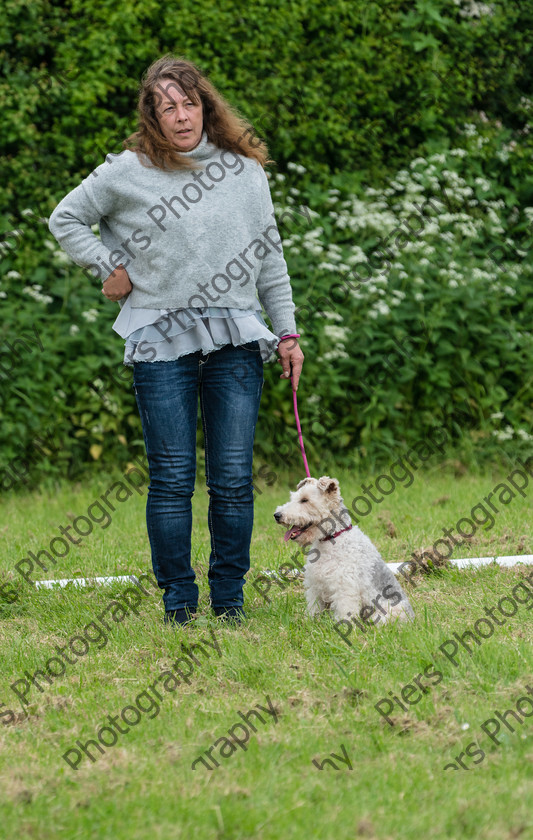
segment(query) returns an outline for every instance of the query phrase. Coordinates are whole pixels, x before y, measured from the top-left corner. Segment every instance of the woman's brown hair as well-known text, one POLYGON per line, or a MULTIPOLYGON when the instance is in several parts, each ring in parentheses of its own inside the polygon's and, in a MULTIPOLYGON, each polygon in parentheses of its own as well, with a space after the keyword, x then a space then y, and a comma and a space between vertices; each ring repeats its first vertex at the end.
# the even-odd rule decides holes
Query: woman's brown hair
POLYGON ((173 84, 196 104, 201 100, 203 111, 203 129, 207 134, 208 140, 218 147, 255 159, 263 166, 274 162, 269 156, 266 143, 258 138, 252 125, 237 112, 214 87, 194 63, 183 58, 167 54, 150 65, 141 81, 138 104, 138 129, 123 142, 124 147, 147 156, 154 166, 165 169, 191 169, 198 166, 197 161, 181 154, 171 142, 165 138, 159 126, 156 109, 163 95, 171 91, 173 84))

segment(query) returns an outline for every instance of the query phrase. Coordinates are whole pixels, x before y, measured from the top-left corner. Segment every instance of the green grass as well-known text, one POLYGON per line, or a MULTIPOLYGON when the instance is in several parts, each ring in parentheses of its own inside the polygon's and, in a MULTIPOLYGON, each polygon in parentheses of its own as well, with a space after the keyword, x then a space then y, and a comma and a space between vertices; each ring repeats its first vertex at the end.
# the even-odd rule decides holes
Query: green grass
MULTIPOLYGON (((41 693, 33 686, 24 709, 9 685, 44 666, 55 650, 97 617, 126 587, 53 590, 37 590, 12 573, 16 562, 45 546, 121 475, 46 492, 4 497, 0 545, 0 569, 19 594, 16 603, 0 602, 2 666, 0 713, 13 710, 16 722, 0 727, 2 766, 0 773, 2 836, 22 838, 106 838, 136 840, 191 837, 229 840, 320 837, 329 840, 359 837, 389 840, 400 838, 533 838, 531 807, 533 715, 502 735, 498 746, 480 729, 485 720, 513 708, 533 682, 531 615, 525 604, 471 654, 461 648, 454 666, 439 649, 446 640, 463 633, 533 568, 453 570, 414 579, 416 586, 406 586, 417 617, 413 625, 353 632, 351 648, 342 640, 328 614, 312 621, 306 614, 301 580, 270 587, 268 604, 249 583, 245 589, 248 620, 243 628, 220 626, 208 611, 206 576, 209 550, 206 489, 200 480, 193 501, 193 558, 201 589, 201 614, 196 626, 177 631, 163 626, 161 596, 149 587, 136 616, 129 613, 120 624, 111 621, 107 644, 98 650, 96 644, 41 693), (93 764, 85 757, 75 771, 61 757, 77 740, 88 741, 111 715, 117 715, 183 653, 181 645, 211 639, 213 631, 222 652, 199 658, 189 681, 170 693, 157 683, 162 698, 156 718, 150 710, 93 764), (221 766, 211 771, 194 762, 257 704, 268 706, 267 697, 279 716, 258 724, 245 749, 213 749, 221 766), (429 689, 407 712, 396 706, 388 724, 373 705, 400 692, 418 676, 429 689), (483 760, 462 756, 469 770, 443 770, 473 742, 486 753, 483 760), (345 747, 352 767, 318 769, 314 764, 345 747), (440 671, 439 684, 422 674, 440 671)), ((456 476, 451 465, 417 473, 411 487, 400 487, 359 523, 390 562, 407 560, 411 552, 429 546, 486 496, 509 472, 456 476)), ((98 527, 48 573, 38 569, 40 579, 140 572, 151 565, 144 515, 145 493, 118 504, 108 529, 98 527)), ((502 506, 490 531, 481 528, 455 550, 455 557, 533 553, 530 495, 502 506)), ((296 547, 286 545, 272 515, 302 475, 285 475, 272 487, 258 483, 250 579, 287 561, 296 547)), ((346 504, 361 492, 361 483, 376 477, 337 472, 346 504)))

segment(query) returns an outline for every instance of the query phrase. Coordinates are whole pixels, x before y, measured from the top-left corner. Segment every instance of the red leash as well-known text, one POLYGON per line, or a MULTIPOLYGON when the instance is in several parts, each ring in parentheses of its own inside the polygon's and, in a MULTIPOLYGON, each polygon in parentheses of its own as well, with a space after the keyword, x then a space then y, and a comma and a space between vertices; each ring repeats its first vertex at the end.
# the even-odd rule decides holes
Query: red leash
MULTIPOLYGON (((297 407, 296 391, 293 384, 292 364, 290 361, 290 368, 291 372, 290 375, 291 385, 293 392, 293 404, 297 427, 300 446, 307 477, 311 477, 306 457, 305 451, 297 407)), ((300 338, 300 334, 290 334, 282 337, 278 343, 278 348, 281 341, 291 338, 297 339, 300 338)))
MULTIPOLYGON (((306 457, 305 451, 299 418, 297 405, 296 391, 293 386, 293 403, 296 422, 301 451, 306 472, 306 477, 311 477, 306 457)), ((291 367, 291 386, 293 385, 292 378, 292 364, 291 367)))

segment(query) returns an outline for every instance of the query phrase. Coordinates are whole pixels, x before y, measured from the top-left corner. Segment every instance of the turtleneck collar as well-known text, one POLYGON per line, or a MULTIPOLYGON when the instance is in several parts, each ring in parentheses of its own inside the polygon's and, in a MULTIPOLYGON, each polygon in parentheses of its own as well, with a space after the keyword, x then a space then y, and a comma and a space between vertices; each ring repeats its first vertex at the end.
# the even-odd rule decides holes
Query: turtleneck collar
POLYGON ((185 152, 180 152, 180 154, 200 160, 205 159, 212 156, 217 147, 208 140, 207 132, 203 129, 202 136, 197 146, 192 150, 185 152))

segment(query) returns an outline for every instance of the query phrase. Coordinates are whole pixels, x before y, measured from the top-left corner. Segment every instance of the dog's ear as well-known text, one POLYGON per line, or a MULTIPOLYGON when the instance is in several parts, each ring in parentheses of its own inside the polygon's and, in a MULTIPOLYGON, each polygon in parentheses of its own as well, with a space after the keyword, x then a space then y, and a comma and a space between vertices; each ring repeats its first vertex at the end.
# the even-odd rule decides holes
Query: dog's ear
POLYGON ((322 476, 318 481, 317 485, 319 489, 328 494, 333 494, 339 492, 339 483, 337 479, 326 476, 322 476))
POLYGON ((296 489, 298 490, 301 487, 308 482, 313 482, 317 480, 309 477, 304 478, 306 479, 301 480, 298 484, 296 489))

